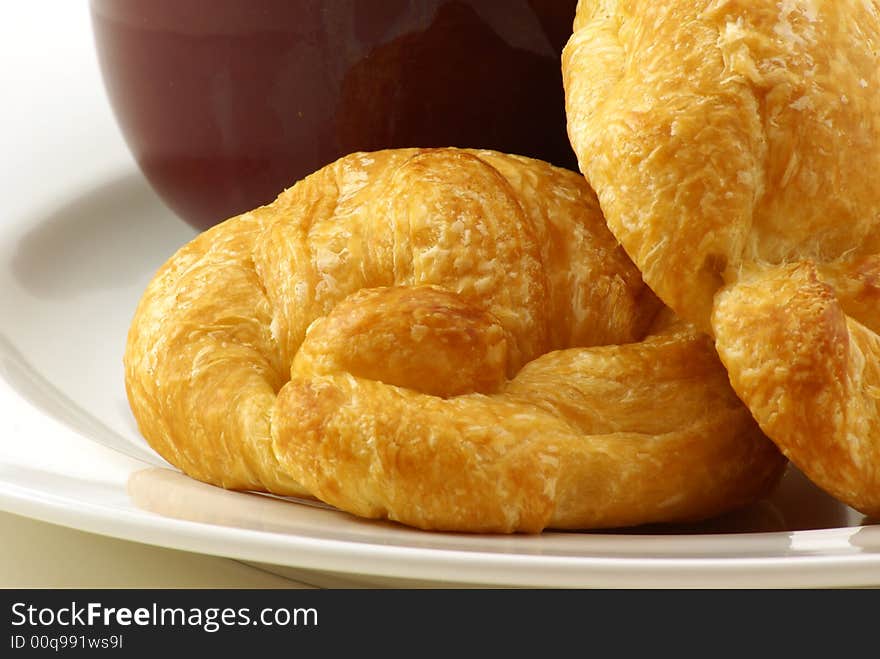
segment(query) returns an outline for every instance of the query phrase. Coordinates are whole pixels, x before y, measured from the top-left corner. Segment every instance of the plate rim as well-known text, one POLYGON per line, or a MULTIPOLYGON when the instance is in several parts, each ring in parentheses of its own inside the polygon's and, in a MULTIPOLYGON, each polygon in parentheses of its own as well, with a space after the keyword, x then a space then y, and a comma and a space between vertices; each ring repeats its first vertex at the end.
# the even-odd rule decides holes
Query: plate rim
MULTIPOLYGON (((880 585, 880 553, 869 551, 846 553, 809 553, 781 556, 678 556, 644 557, 576 556, 493 552, 436 547, 418 547, 336 539, 318 538, 296 533, 287 534, 173 518, 148 511, 119 509, 113 506, 30 489, 0 479, 0 510, 87 532, 155 546, 233 559, 363 578, 425 580, 439 585, 463 583, 485 587, 566 588, 762 588, 863 587, 880 585)), ((794 536, 852 534, 867 526, 855 526, 801 531, 721 535, 794 536)), ((636 535, 633 539, 656 536, 636 535)))

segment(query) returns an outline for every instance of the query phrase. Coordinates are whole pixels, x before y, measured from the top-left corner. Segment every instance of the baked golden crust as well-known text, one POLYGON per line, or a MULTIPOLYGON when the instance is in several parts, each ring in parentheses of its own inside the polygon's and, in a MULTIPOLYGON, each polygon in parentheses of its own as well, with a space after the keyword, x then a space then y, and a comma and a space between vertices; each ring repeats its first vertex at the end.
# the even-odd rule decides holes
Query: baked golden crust
POLYGON ((128 398, 144 436, 159 453, 191 476, 225 487, 314 496, 359 515, 394 519, 423 528, 475 531, 539 531, 545 527, 586 528, 703 518, 759 498, 773 486, 785 462, 733 394, 710 342, 678 322, 647 335, 661 306, 605 227, 596 199, 582 177, 533 160, 483 151, 409 149, 350 155, 304 179, 271 204, 218 225, 185 246, 162 267, 145 292, 131 325, 125 359, 128 398))
MULTIPOLYGON (((467 325, 473 310, 447 311, 460 303, 453 294, 431 288, 374 289, 342 303, 312 330, 294 361, 291 382, 280 391, 273 428, 277 450, 293 476, 324 501, 366 517, 387 517, 424 528, 493 532, 538 531, 544 528, 598 528, 707 518, 758 499, 773 487, 784 463, 731 390, 708 338, 682 326, 638 343, 550 352, 528 363, 513 379, 493 389, 446 398, 392 385, 399 373, 383 371, 384 362, 369 365, 374 379, 341 369, 334 359, 357 334, 348 334, 345 318, 361 305, 370 308, 386 298, 404 296, 427 311, 439 309, 467 325)), ((419 350, 428 349, 440 362, 466 365, 467 355, 443 340, 443 330, 412 338, 408 322, 384 315, 375 317, 374 333, 390 332, 400 344, 414 340, 419 350)), ((491 335, 491 327, 476 319, 470 331, 491 335)), ((491 372, 503 378, 503 360, 497 360, 491 372)), ((369 352, 381 361, 381 349, 369 352)))
POLYGON ((766 432, 811 479, 846 502, 871 515, 880 512, 880 446, 877 442, 875 398, 878 317, 875 274, 880 246, 880 6, 879 0, 668 0, 581 0, 572 37, 563 55, 569 134, 586 178, 596 190, 609 226, 659 297, 685 319, 712 333, 734 388, 766 432))
POLYGON ((783 452, 832 495, 869 515, 880 512, 880 365, 880 338, 873 330, 847 315, 832 286, 821 279, 813 263, 800 263, 764 270, 720 291, 712 318, 720 358, 729 370, 732 385, 783 452))

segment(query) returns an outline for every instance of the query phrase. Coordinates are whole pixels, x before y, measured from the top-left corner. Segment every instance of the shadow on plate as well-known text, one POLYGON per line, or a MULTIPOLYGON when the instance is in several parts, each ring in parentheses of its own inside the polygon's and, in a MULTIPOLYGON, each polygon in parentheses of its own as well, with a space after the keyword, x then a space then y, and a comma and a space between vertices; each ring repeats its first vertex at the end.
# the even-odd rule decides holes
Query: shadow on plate
MULTIPOLYGON (((494 556, 515 556, 517 560, 558 557, 567 560, 633 559, 638 566, 640 561, 660 559, 672 560, 814 556, 830 550, 840 554, 876 553, 880 547, 880 527, 853 528, 837 534, 837 527, 857 524, 862 518, 852 516, 814 487, 798 472, 791 469, 776 495, 762 504, 706 524, 689 527, 651 527, 634 531, 572 532, 497 536, 421 531, 390 522, 357 518, 316 501, 229 491, 202 483, 171 469, 149 468, 131 474, 126 488, 133 505, 143 510, 174 519, 274 534, 307 541, 326 544, 327 550, 354 552, 364 564, 352 563, 358 572, 348 573, 307 569, 297 564, 295 544, 289 559, 273 565, 249 562, 253 566, 297 581, 321 587, 437 587, 437 580, 425 581, 371 568, 369 556, 398 548, 404 551, 426 550, 436 558, 474 554, 491 564, 494 556), (785 531, 833 528, 829 536, 820 531, 803 535, 785 531)), ((444 578, 441 587, 468 587, 480 584, 468 581, 458 582, 444 578)))
MULTIPOLYGON (((437 540, 443 537, 442 544, 456 537, 461 548, 467 545, 467 539, 482 537, 477 535, 418 531, 392 522, 360 519, 318 501, 230 491, 199 482, 173 470, 162 468, 140 470, 130 476, 127 492, 137 507, 169 517, 225 526, 280 533, 309 534, 317 530, 340 539, 352 540, 374 536, 380 526, 389 540, 405 540, 407 544, 425 539, 424 546, 437 546, 437 540)), ((785 532, 857 526, 865 521, 862 515, 844 506, 814 486, 796 469, 790 468, 776 492, 769 498, 752 506, 718 518, 694 525, 653 525, 630 529, 619 529, 590 532, 588 536, 641 534, 671 536, 785 532)), ((543 536, 495 536, 502 545, 505 538, 521 540, 543 536)), ((541 535, 570 536, 584 535, 574 532, 559 533, 549 532, 541 535)))
POLYGON ((194 230, 168 211, 140 174, 133 173, 101 184, 69 200, 40 218, 27 223, 33 228, 20 239, 12 259, 12 273, 25 290, 40 298, 59 299, 74 297, 86 291, 106 289, 134 283, 153 272, 179 247, 194 235, 194 230), (139 258, 132 258, 132 248, 137 250, 139 258))
POLYGON ((24 356, 4 334, 0 333, 0 376, 24 398, 56 420, 78 433, 101 445, 148 464, 158 465, 164 462, 144 444, 136 444, 116 432, 73 401, 29 363, 24 356))
POLYGON ((858 526, 869 522, 861 513, 839 502, 813 484, 794 465, 790 465, 776 490, 767 498, 752 505, 700 523, 681 525, 648 525, 632 529, 621 529, 621 533, 639 534, 646 533, 703 534, 794 531, 858 526))

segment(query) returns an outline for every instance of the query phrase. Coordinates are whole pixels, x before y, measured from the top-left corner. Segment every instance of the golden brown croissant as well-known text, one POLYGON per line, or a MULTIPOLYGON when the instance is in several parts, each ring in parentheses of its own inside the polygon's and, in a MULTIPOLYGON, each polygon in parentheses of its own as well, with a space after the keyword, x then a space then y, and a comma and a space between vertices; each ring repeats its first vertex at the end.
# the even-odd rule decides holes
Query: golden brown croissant
POLYGON ((767 434, 816 484, 865 513, 880 514, 880 372, 880 312, 878 292, 880 233, 880 4, 877 0, 665 0, 582 0, 563 62, 569 134, 585 176, 596 191, 609 226, 657 294, 682 317, 713 333, 733 386, 767 434))
POLYGON ((130 330, 125 358, 128 397, 144 436, 165 458, 195 478, 225 487, 311 495, 358 515, 391 518, 417 527, 471 531, 539 531, 547 526, 585 528, 704 518, 759 498, 775 484, 785 462, 733 394, 709 339, 668 318, 606 228, 593 193, 580 176, 537 161, 485 151, 407 149, 349 155, 283 192, 273 204, 224 222, 180 249, 159 271, 142 298, 130 330))

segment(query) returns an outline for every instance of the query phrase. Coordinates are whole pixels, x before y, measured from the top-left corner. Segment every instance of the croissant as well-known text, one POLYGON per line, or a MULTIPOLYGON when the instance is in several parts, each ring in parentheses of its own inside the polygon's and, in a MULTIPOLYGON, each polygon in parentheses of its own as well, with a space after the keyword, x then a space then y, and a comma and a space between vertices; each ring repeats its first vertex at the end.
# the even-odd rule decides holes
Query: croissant
POLYGON ((228 488, 315 497, 359 516, 390 519, 421 528, 484 532, 537 532, 545 528, 597 528, 704 518, 753 501, 773 488, 786 462, 736 398, 709 339, 665 312, 606 228, 594 194, 579 175, 533 160, 486 151, 403 149, 350 155, 320 170, 283 192, 272 204, 231 219, 196 237, 170 258, 147 287, 131 325, 125 353, 126 386, 131 407, 145 438, 163 457, 194 478, 228 488))
POLYGON ((659 297, 684 319, 711 333, 733 387, 765 432, 802 471, 832 495, 871 516, 880 513, 880 337, 880 182, 880 1, 838 0, 831 2, 760 0, 668 0, 661 3, 636 0, 582 0, 562 59, 569 134, 583 173, 596 191, 608 225, 659 297))

